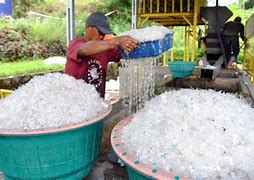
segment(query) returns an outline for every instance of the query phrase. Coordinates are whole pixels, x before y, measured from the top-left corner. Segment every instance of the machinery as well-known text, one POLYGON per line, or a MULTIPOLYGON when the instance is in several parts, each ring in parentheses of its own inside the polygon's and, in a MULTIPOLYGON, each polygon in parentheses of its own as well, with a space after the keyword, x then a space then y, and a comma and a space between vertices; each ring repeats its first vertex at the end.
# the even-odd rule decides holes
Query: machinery
MULTIPOLYGON (((225 62, 225 55, 223 51, 223 46, 222 39, 220 35, 225 23, 233 14, 226 6, 218 6, 218 0, 216 2, 216 6, 209 8, 207 0, 132 0, 132 28, 139 28, 144 26, 147 21, 151 21, 156 22, 162 25, 171 27, 178 26, 185 26, 184 43, 183 45, 184 49, 182 61, 195 61, 197 54, 197 44, 201 39, 205 40, 206 50, 206 57, 209 64, 214 65, 222 55, 225 62), (203 25, 205 28, 205 35, 202 37, 199 25, 203 25)), ((243 69, 247 71, 251 76, 252 82, 254 72, 253 53, 250 46, 245 46, 244 47, 244 58, 243 62, 244 64, 243 69)), ((249 44, 251 46, 254 35, 253 28, 253 15, 247 22, 245 26, 247 36, 249 44)), ((166 53, 164 56, 163 66, 167 66, 168 55, 166 53)), ((170 50, 171 61, 174 61, 174 48, 170 50)))

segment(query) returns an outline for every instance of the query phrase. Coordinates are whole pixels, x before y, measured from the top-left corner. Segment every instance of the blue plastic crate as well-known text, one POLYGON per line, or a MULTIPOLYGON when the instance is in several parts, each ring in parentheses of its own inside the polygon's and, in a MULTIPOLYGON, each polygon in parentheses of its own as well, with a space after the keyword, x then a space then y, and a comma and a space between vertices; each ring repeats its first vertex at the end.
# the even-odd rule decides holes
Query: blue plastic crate
POLYGON ((162 39, 156 40, 139 43, 138 47, 136 48, 131 52, 124 51, 123 49, 120 49, 121 54, 123 59, 131 59, 147 57, 155 57, 161 54, 172 47, 173 43, 173 33, 169 33, 162 39))

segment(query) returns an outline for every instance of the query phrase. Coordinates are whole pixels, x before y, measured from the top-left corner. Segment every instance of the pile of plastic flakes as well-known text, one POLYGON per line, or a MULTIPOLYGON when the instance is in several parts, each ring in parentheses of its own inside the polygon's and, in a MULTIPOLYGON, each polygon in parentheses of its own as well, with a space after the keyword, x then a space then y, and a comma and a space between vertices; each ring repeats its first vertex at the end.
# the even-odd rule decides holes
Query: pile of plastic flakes
POLYGON ((144 28, 138 29, 133 29, 122 33, 121 35, 128 35, 138 40, 139 42, 152 41, 164 38, 166 34, 173 32, 168 28, 163 26, 149 26, 144 28))
POLYGON ((211 90, 200 90, 182 89, 175 91, 170 91, 160 95, 147 102, 142 110, 134 114, 131 123, 123 127, 123 143, 130 153, 134 155, 137 159, 154 167, 178 176, 190 177, 194 179, 206 179, 249 180, 254 179, 254 110, 243 98, 233 94, 218 92, 211 90))
POLYGON ((93 118, 108 110, 108 105, 100 96, 93 86, 86 83, 82 80, 78 80, 68 75, 57 73, 52 73, 40 76, 35 77, 26 84, 20 87, 8 96, 0 101, 0 129, 12 131, 19 130, 26 130, 41 129, 64 126, 82 122, 83 121, 88 121, 93 118))

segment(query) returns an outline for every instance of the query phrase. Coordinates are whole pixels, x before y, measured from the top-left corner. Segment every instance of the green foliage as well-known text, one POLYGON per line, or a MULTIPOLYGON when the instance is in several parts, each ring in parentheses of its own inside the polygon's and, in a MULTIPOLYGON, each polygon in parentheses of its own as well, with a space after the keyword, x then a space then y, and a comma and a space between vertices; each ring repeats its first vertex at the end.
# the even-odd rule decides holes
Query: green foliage
MULTIPOLYGON (((92 11, 99 11, 107 13, 117 9, 117 13, 114 13, 108 16, 109 18, 112 30, 118 35, 122 32, 131 29, 131 0, 107 0, 103 1, 99 0, 75 0, 75 17, 76 15, 75 30, 76 36, 81 36, 84 32, 84 28, 85 20, 92 11)), ((65 20, 61 20, 31 17, 30 17, 16 19, 11 22, 7 20, 0 19, 0 29, 8 27, 18 32, 26 32, 32 41, 41 44, 47 44, 46 48, 52 45, 49 44, 61 44, 62 47, 65 47, 66 41, 66 24, 65 20)), ((59 18, 65 18, 66 1, 60 0, 14 0, 15 17, 22 17, 29 11, 33 11, 52 16, 59 18), (18 11, 20 11, 20 15, 18 16, 18 11)), ((184 41, 184 27, 174 27, 174 50, 176 59, 183 59, 184 41)), ((232 4, 230 7, 234 14, 233 18, 237 16, 242 16, 243 24, 252 13, 252 10, 244 10, 240 8, 238 4, 232 4)), ((197 49, 197 57, 203 56, 204 49, 197 49)), ((25 38, 21 45, 26 47, 28 43, 25 38)), ((151 25, 155 23, 147 21, 145 25, 151 25)), ((240 0, 240 5, 246 1, 244 0, 240 0)), ((32 58, 37 57, 38 53, 35 53, 32 58)), ((245 3, 252 2, 253 1, 248 1, 245 3)))
POLYGON ((107 75, 107 79, 112 79, 117 80, 117 78, 119 75, 118 64, 116 63, 110 63, 109 65, 108 63, 107 75))
POLYGON ((131 8, 132 7, 131 5, 132 1, 130 0, 107 0, 109 1, 104 1, 105 4, 102 4, 98 6, 98 10, 102 12, 107 13, 112 11, 117 10, 117 12, 112 14, 108 16, 111 26, 111 27, 114 32, 114 33, 119 34, 124 31, 131 29, 131 20, 132 22, 131 15, 132 15, 131 8))
POLYGON ((56 70, 62 70, 64 69, 64 65, 58 64, 46 65, 44 62, 44 60, 36 60, 32 61, 24 61, 5 63, 1 63, 0 61, 0 77, 4 77, 6 76, 23 74, 28 73, 32 73, 49 71, 56 70))
POLYGON ((245 9, 252 9, 254 6, 254 0, 249 0, 245 2, 244 5, 245 9))
POLYGON ((14 13, 14 18, 20 18, 24 16, 25 16, 25 14, 30 8, 38 5, 39 4, 44 2, 44 0, 13 0, 14 10, 13 15, 14 13))
POLYGON ((65 4, 63 1, 44 0, 44 2, 30 8, 30 11, 34 11, 39 13, 48 15, 60 18, 65 18, 66 5, 65 4))
POLYGON ((116 9, 120 12, 120 11, 125 10, 127 9, 131 11, 132 4, 132 0, 105 0, 103 4, 99 4, 98 9, 98 10, 102 11, 106 11, 105 10, 109 12, 116 9))
POLYGON ((84 35, 85 25, 85 21, 89 15, 91 13, 84 12, 82 13, 80 13, 80 14, 75 22, 75 35, 78 36, 82 36, 84 35))
POLYGON ((242 19, 242 23, 245 24, 248 19, 253 13, 253 9, 251 9, 245 10, 240 8, 239 5, 238 5, 234 3, 235 4, 231 4, 229 7, 229 9, 233 12, 233 16, 228 20, 234 20, 235 17, 240 16, 242 19))
POLYGON ((0 31, 0 61, 16 61, 22 59, 33 59, 39 57, 44 58, 55 55, 63 55, 65 51, 65 47, 60 44, 59 41, 51 42, 50 44, 45 42, 43 43, 36 41, 29 36, 27 31, 24 29, 16 31, 12 29, 6 28, 5 28, 0 31))
POLYGON ((126 20, 126 18, 120 17, 116 17, 118 16, 111 18, 110 23, 111 21, 111 25, 113 32, 117 34, 118 35, 123 32, 131 29, 131 21, 126 20))
POLYGON ((0 30, 4 28, 7 28, 12 27, 12 21, 11 23, 9 19, 1 18, 0 19, 0 30))
POLYGON ((31 18, 24 18, 9 20, 2 18, 0 18, 0 30, 4 28, 10 28, 15 30, 16 31, 23 31, 21 30, 27 31, 28 35, 32 38, 37 41, 42 41, 48 43, 55 42, 59 42, 66 43, 66 23, 64 20, 52 19, 31 18))
POLYGON ((43 41, 48 43, 55 42, 59 42, 66 43, 66 21, 62 20, 54 19, 35 19, 27 21, 31 23, 29 23, 28 28, 29 34, 37 41, 43 41))
POLYGON ((172 29, 174 33, 173 38, 173 44, 174 50, 175 48, 180 50, 181 48, 183 51, 184 47, 184 29, 185 31, 184 27, 175 27, 172 29))

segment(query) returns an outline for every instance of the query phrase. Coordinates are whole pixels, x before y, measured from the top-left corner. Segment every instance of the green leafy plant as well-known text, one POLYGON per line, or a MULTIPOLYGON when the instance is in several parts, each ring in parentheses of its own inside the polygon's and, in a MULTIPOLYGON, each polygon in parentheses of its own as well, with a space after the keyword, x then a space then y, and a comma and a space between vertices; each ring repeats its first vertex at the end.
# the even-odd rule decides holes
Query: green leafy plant
POLYGON ((32 59, 40 57, 41 58, 45 58, 50 56, 59 55, 64 55, 66 47, 64 46, 58 41, 47 43, 46 42, 42 43, 40 41, 36 41, 29 36, 28 37, 28 32, 25 30, 16 31, 12 29, 8 28, 5 28, 0 31, 0 61, 15 61, 23 59, 32 59))
POLYGON ((44 60, 38 59, 32 61, 26 60, 15 62, 1 63, 0 61, 0 77, 4 77, 13 75, 17 75, 29 73, 34 73, 48 71, 63 71, 64 67, 64 65, 60 64, 56 64, 48 65, 44 63, 44 60))

